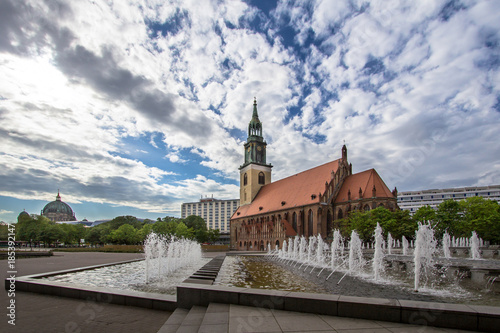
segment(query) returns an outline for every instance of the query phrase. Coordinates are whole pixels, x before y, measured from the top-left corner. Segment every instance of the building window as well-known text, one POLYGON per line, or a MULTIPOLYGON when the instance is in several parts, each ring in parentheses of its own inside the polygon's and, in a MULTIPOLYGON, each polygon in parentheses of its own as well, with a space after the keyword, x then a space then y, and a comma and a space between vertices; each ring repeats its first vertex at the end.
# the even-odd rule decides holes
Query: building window
POLYGON ((330 210, 328 210, 327 217, 327 236, 331 235, 331 234, 333 231, 333 223, 332 214, 330 210))
POLYGON ((248 181, 248 178, 246 172, 243 177, 244 179, 243 180, 243 184, 244 186, 247 185, 248 181))
POLYGON ((297 232, 297 214, 294 212, 292 216, 292 225, 293 229, 297 232))
POLYGON ((313 211, 311 210, 309 210, 308 217, 308 236, 312 236, 313 234, 313 211))
POLYGON ((265 176, 263 172, 260 172, 258 176, 258 183, 261 185, 265 184, 265 176))

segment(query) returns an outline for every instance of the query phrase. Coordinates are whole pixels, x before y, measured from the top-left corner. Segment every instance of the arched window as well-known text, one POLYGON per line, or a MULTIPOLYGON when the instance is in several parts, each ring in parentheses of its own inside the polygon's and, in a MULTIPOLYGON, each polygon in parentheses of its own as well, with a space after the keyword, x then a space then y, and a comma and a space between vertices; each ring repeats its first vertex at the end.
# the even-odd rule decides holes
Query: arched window
POLYGON ((333 221, 332 214, 330 210, 328 210, 327 215, 327 236, 328 236, 332 233, 333 225, 333 221))
POLYGON ((258 176, 258 184, 262 184, 261 185, 265 184, 265 176, 263 172, 260 172, 258 176))
POLYGON ((293 229, 297 232, 298 231, 297 228, 297 214, 294 212, 292 216, 292 225, 293 229))
POLYGON ((364 211, 369 211, 370 210, 370 206, 367 204, 363 207, 364 211))
POLYGON ((244 186, 247 185, 248 181, 248 178, 246 173, 245 172, 243 179, 243 184, 244 186))
POLYGON ((276 240, 275 246, 277 247, 275 248, 279 248, 280 244, 279 240, 276 240))
POLYGON ((338 219, 342 219, 343 217, 343 213, 342 209, 339 208, 338 213, 337 215, 338 219))
POLYGON ((312 236, 313 234, 313 211, 311 210, 309 210, 308 215, 308 236, 312 236))

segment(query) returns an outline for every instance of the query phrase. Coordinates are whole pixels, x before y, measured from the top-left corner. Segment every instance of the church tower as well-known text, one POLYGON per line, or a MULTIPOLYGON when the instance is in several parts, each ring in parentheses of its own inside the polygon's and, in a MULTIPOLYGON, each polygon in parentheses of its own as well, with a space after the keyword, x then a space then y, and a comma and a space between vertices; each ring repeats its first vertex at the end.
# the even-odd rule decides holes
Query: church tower
POLYGON ((266 164, 266 145, 267 145, 262 136, 262 124, 259 119, 257 109, 257 103, 254 97, 253 111, 252 118, 248 127, 248 136, 247 141, 244 145, 245 152, 244 155, 245 157, 244 164, 239 168, 240 172, 240 205, 243 205, 251 203, 257 194, 261 187, 271 182, 271 164, 266 164))

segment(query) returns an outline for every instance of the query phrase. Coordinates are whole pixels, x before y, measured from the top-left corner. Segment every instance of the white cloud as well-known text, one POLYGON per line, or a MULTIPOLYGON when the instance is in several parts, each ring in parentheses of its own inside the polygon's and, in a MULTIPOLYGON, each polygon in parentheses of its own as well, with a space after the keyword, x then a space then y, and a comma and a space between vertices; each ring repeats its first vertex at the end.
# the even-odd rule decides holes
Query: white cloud
POLYGON ((498 182, 498 147, 496 135, 500 112, 492 108, 500 99, 499 5, 493 1, 471 1, 442 11, 447 1, 310 1, 281 1, 268 19, 259 9, 241 1, 155 1, 108 3, 100 1, 62 4, 57 10, 43 3, 27 1, 28 6, 11 14, 2 26, 10 40, 0 39, 0 130, 4 139, 0 153, 0 176, 7 181, 0 194, 19 198, 44 199, 60 183, 71 189, 65 198, 70 202, 105 202, 161 212, 177 212, 181 202, 212 193, 221 198, 238 197, 238 168, 242 161, 242 149, 255 95, 268 146, 268 162, 273 163, 273 179, 278 179, 339 157, 341 144, 345 139, 355 170, 376 167, 389 186, 397 185, 401 190, 444 186, 498 182), (147 138, 143 146, 130 146, 126 138, 147 138), (296 36, 280 36, 282 28, 294 29, 296 36), (190 163, 198 163, 196 170, 205 170, 204 174, 191 174, 190 163), (160 151, 159 160, 154 162, 150 148, 160 151), (202 158, 195 161, 185 156, 189 152, 202 158), (181 163, 185 174, 172 170, 181 163), (283 44, 293 38, 296 45, 283 44), (16 184, 11 177, 20 174, 16 184), (253 19, 263 24, 256 28, 253 19))

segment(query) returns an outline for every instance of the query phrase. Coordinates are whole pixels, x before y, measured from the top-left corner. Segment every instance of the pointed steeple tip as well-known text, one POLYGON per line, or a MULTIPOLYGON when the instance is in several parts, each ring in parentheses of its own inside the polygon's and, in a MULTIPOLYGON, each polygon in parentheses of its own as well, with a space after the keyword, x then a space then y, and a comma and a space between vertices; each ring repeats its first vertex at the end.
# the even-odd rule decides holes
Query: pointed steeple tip
POLYGON ((254 97, 253 111, 252 118, 253 119, 259 120, 258 119, 257 104, 256 98, 254 97))

